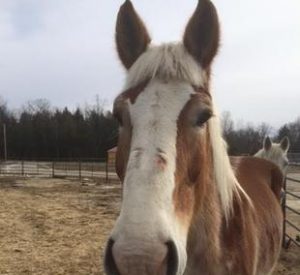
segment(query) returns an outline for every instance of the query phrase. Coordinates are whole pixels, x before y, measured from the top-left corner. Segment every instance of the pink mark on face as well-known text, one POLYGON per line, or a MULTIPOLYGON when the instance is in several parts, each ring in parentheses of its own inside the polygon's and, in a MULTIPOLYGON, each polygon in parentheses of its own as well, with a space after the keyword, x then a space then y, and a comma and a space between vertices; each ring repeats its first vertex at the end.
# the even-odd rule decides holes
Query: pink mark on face
POLYGON ((164 170, 165 169, 167 165, 167 161, 165 157, 164 156, 162 151, 158 149, 158 154, 156 156, 155 161, 157 166, 160 170, 164 170))

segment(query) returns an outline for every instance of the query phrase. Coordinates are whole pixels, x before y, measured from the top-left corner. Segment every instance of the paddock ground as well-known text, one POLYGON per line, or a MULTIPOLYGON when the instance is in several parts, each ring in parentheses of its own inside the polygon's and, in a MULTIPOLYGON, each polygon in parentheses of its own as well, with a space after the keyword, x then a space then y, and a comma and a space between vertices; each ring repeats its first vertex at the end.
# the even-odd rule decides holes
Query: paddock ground
MULTIPOLYGON (((117 216, 120 203, 120 188, 117 182, 106 184, 102 181, 87 181, 81 182, 77 180, 63 179, 0 177, 0 274, 8 274, 12 275, 25 274, 57 275, 62 274, 103 274, 102 263, 103 250, 105 245, 105 241, 117 216)), ((300 274, 300 249, 292 244, 288 251, 282 251, 280 260, 274 274, 295 275, 300 274)), ((299 217, 291 216, 295 223, 300 224, 299 217)), ((293 186, 294 191, 300 191, 300 184, 293 186)), ((295 206, 300 206, 292 202, 295 206)))

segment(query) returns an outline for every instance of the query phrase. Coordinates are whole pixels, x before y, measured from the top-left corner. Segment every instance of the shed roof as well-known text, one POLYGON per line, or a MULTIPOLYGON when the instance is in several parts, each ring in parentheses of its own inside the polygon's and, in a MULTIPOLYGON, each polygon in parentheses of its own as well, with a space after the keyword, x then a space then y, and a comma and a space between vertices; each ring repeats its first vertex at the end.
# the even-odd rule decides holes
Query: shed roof
POLYGON ((114 147, 106 151, 110 153, 111 152, 116 152, 117 151, 117 147, 114 147))

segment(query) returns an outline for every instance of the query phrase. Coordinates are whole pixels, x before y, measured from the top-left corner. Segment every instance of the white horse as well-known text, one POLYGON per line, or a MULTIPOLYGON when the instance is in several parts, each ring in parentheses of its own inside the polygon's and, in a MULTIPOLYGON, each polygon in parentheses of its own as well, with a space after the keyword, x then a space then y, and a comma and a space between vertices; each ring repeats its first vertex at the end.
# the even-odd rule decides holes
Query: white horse
POLYGON ((264 140, 263 144, 263 148, 258 151, 254 156, 268 160, 276 164, 280 169, 283 173, 285 176, 289 162, 287 157, 287 153, 289 149, 290 145, 290 141, 289 141, 288 137, 284 137, 280 142, 281 143, 273 143, 271 139, 267 136, 264 140))

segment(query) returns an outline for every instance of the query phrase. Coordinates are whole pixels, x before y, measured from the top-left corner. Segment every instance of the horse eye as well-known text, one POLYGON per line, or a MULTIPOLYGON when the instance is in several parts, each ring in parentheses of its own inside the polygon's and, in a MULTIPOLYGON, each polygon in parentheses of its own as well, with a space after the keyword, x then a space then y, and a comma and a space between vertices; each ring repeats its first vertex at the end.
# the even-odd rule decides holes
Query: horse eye
POLYGON ((199 113, 198 114, 196 120, 195 126, 200 127, 202 127, 204 123, 208 121, 208 120, 212 115, 212 111, 209 109, 205 109, 207 110, 204 110, 199 113))

